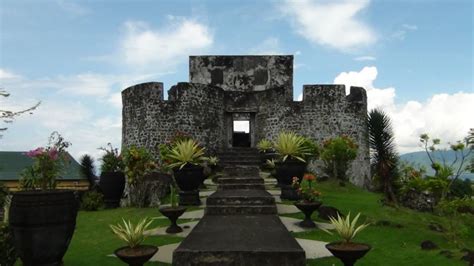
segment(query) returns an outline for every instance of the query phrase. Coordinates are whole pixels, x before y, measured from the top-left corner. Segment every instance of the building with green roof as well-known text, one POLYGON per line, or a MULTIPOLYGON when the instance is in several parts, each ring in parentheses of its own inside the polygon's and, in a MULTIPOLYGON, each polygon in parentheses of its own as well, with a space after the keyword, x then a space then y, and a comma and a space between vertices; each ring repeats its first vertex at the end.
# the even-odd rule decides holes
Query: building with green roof
MULTIPOLYGON (((0 151, 0 182, 4 184, 9 190, 14 191, 18 190, 22 171, 33 164, 33 159, 24 154, 27 152, 11 151, 0 151)), ((87 190, 89 186, 89 182, 86 177, 83 176, 81 172, 81 166, 68 152, 67 157, 69 162, 63 170, 57 180, 57 189, 87 190)))

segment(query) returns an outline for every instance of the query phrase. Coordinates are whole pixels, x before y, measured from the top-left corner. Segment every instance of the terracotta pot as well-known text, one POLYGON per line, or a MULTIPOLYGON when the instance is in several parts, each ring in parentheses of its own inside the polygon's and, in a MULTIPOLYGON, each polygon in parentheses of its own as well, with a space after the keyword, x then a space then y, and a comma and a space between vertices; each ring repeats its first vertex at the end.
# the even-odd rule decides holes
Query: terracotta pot
POLYGON ((127 246, 120 248, 114 251, 115 255, 124 262, 131 266, 141 266, 154 256, 154 254, 158 251, 157 247, 149 245, 141 245, 133 249, 127 246))
POLYGON ((340 242, 333 242, 325 245, 326 247, 332 254, 343 262, 344 266, 350 266, 354 265, 356 261, 364 256, 371 248, 371 246, 366 244, 361 243, 357 243, 343 244, 340 242))
POLYGON ((177 225, 177 219, 185 212, 186 208, 184 207, 163 207, 159 209, 160 212, 170 220, 171 224, 166 230, 167 233, 172 234, 178 233, 183 231, 181 227, 177 225))
POLYGON ((312 221, 311 216, 313 212, 319 208, 322 204, 322 203, 318 201, 312 202, 299 201, 294 203, 295 206, 304 213, 305 217, 305 219, 299 223, 300 226, 306 228, 312 228, 316 227, 316 224, 312 221))
POLYGON ((124 173, 120 172, 102 172, 100 177, 99 186, 104 196, 104 202, 106 208, 116 208, 120 206, 120 201, 122 197, 125 186, 125 177, 124 173))
POLYGON ((78 203, 74 196, 73 191, 55 190, 47 191, 23 191, 14 193, 12 200, 9 214, 10 222, 15 248, 24 265, 61 265, 63 257, 67 250, 75 229, 78 207, 78 203))

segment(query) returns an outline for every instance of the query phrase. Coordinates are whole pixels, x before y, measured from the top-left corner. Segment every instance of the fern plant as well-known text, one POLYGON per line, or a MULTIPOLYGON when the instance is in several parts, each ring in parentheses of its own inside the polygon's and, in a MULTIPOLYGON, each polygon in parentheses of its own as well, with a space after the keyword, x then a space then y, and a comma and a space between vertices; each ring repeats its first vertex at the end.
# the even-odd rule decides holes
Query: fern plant
MULTIPOLYGON (((355 218, 351 221, 350 218, 350 213, 349 213, 346 218, 342 218, 338 213, 337 215, 337 219, 333 217, 329 217, 330 219, 330 223, 334 226, 336 231, 338 234, 342 239, 344 244, 352 243, 352 241, 356 235, 358 233, 367 227, 370 224, 362 224, 358 226, 356 226, 358 220, 360 216, 360 213, 357 214, 355 218)), ((333 234, 329 231, 328 231, 324 229, 323 230, 332 235, 333 234)))
POLYGON ((130 248, 136 248, 144 241, 146 237, 144 233, 151 224, 153 220, 150 220, 146 217, 139 222, 135 225, 129 221, 125 221, 122 217, 123 224, 109 225, 114 234, 120 239, 126 242, 130 248))

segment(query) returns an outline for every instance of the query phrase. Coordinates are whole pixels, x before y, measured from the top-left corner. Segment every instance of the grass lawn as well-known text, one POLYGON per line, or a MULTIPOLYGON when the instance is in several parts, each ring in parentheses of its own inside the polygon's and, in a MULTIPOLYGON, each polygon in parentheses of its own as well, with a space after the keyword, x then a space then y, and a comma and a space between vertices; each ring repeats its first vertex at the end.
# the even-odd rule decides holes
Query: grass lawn
MULTIPOLYGON (((429 222, 436 222, 442 224, 447 223, 447 218, 440 217, 429 213, 422 213, 404 208, 383 207, 379 201, 381 195, 364 191, 352 185, 341 187, 333 181, 319 183, 320 190, 323 194, 322 198, 323 204, 333 206, 345 213, 350 211, 352 217, 358 213, 362 213, 360 220, 374 223, 381 220, 385 220, 404 226, 398 229, 394 226, 382 226, 372 225, 365 229, 354 240, 372 245, 372 250, 356 264, 361 266, 366 265, 397 265, 467 265, 467 262, 460 260, 461 255, 460 248, 451 243, 447 242, 442 233, 431 231, 428 227, 429 222), (419 244, 425 240, 432 240, 441 248, 433 251, 422 251, 419 244), (451 250, 454 254, 454 258, 449 259, 439 254, 440 250, 451 250)), ((295 237, 329 242, 338 240, 337 235, 330 235, 320 229, 307 232, 293 233, 295 237)), ((474 217, 470 215, 462 218, 468 229, 467 234, 462 238, 463 246, 472 249, 474 245, 474 217)), ((333 258, 308 260, 308 265, 343 265, 337 259, 333 258)), ((304 215, 300 213, 285 216, 303 219, 304 215)), ((313 219, 318 221, 317 214, 313 214, 313 219)))
MULTIPOLYGON (((374 248, 356 265, 438 265, 468 265, 460 259, 461 254, 454 244, 448 243, 441 233, 434 232, 428 229, 429 222, 433 221, 444 224, 446 219, 427 213, 421 213, 403 208, 384 207, 379 203, 380 195, 364 191, 351 185, 344 187, 332 182, 324 182, 319 184, 324 204, 336 207, 345 213, 351 211, 354 215, 358 212, 363 212, 360 221, 374 222, 384 220, 403 225, 402 229, 391 226, 381 226, 371 225, 356 237, 356 241, 369 243, 374 248), (419 244, 425 240, 432 240, 441 247, 434 251, 422 251, 419 244), (453 250, 455 257, 450 259, 438 254, 440 250, 453 250)), ((155 217, 161 215, 156 208, 137 209, 133 208, 122 208, 111 210, 103 210, 95 212, 79 212, 76 229, 72 241, 64 259, 65 265, 124 265, 116 258, 107 256, 117 248, 123 246, 122 242, 111 233, 108 224, 120 222, 121 218, 130 219, 135 222, 144 217, 155 217)), ((293 233, 295 237, 329 242, 337 240, 337 236, 328 234, 320 230, 314 230, 309 232, 293 233)), ((468 228, 468 233, 462 238, 465 247, 474 247, 474 220, 471 216, 464 218, 468 228)), ((157 245, 163 245, 179 242, 183 238, 170 236, 154 236, 147 239, 146 243, 157 245)), ((308 265, 342 265, 337 259, 333 258, 308 260, 308 265)), ((166 226, 169 222, 165 219, 158 219, 153 222, 153 226, 166 226)), ((284 216, 302 218, 304 214, 298 213, 284 216)), ((161 265, 158 263, 149 263, 146 265, 161 265)), ((184 223, 190 220, 179 220, 184 223)), ((313 220, 318 220, 315 214, 313 220)), ((293 204, 290 202, 283 202, 287 204, 293 204)))

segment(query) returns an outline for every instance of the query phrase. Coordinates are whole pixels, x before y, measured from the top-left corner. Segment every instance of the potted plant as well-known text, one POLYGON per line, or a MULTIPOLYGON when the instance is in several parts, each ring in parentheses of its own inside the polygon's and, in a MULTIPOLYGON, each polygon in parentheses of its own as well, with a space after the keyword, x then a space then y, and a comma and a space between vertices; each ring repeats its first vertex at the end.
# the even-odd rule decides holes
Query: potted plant
POLYGON ((299 183, 297 177, 294 177, 293 182, 293 186, 297 191, 300 200, 294 203, 295 206, 304 213, 305 219, 298 224, 302 227, 309 228, 313 228, 317 226, 311 219, 312 213, 320 207, 322 203, 319 201, 319 197, 321 194, 316 188, 316 179, 315 175, 307 173, 303 177, 303 179, 299 183))
POLYGON ((63 257, 68 247, 75 229, 78 203, 72 190, 56 190, 56 179, 60 177, 64 168, 70 158, 65 149, 70 146, 69 142, 65 141, 59 133, 53 132, 50 137, 48 146, 35 149, 26 153, 32 160, 33 164, 23 171, 20 182, 22 190, 13 194, 9 214, 9 222, 13 235, 15 248, 24 265, 60 265, 63 257))
POLYGON ((173 185, 170 185, 170 206, 160 207, 159 211, 170 220, 171 224, 166 230, 167 233, 172 234, 178 233, 183 231, 181 227, 177 225, 177 219, 185 212, 186 208, 181 206, 178 206, 178 200, 177 196, 176 189, 173 185))
POLYGON ((110 227, 115 235, 120 239, 126 242, 127 246, 122 247, 114 251, 114 254, 124 262, 131 266, 140 266, 147 262, 158 251, 157 247, 150 245, 142 245, 142 243, 146 237, 144 233, 151 224, 153 222, 147 218, 145 218, 139 222, 135 225, 128 221, 122 220, 124 224, 110 225, 110 227))
POLYGON ((147 207, 149 195, 148 185, 145 181, 146 176, 152 173, 158 167, 151 154, 146 148, 132 146, 123 150, 122 156, 125 172, 128 189, 128 202, 130 206, 141 207, 147 207))
POLYGON ((262 166, 267 166, 265 165, 267 161, 275 158, 276 154, 273 148, 273 146, 272 142, 267 139, 261 139, 257 144, 257 148, 259 152, 262 166))
POLYGON ((305 145, 306 141, 306 138, 295 133, 291 132, 281 132, 278 136, 274 144, 275 149, 278 156, 278 160, 276 163, 275 173, 278 183, 281 188, 281 198, 284 199, 294 200, 298 199, 297 193, 292 187, 293 177, 297 177, 298 181, 302 178, 306 170, 307 164, 306 157, 310 155, 310 149, 305 145))
POLYGON ((176 142, 169 151, 164 153, 164 158, 161 158, 168 164, 168 168, 172 169, 176 183, 180 189, 179 196, 180 194, 179 201, 180 205, 200 205, 199 193, 198 189, 204 177, 203 168, 200 164, 205 160, 204 153, 205 149, 201 147, 193 139, 187 139, 176 142))
POLYGON ((125 186, 125 176, 123 172, 123 163, 121 157, 118 152, 118 149, 113 147, 109 142, 108 144, 108 148, 103 147, 98 149, 105 151, 105 153, 102 157, 101 173, 100 177, 99 186, 101 190, 104 195, 104 202, 106 208, 116 208, 120 206, 120 201, 122 197, 125 186))
MULTIPOLYGON (((346 218, 342 218, 338 213, 337 218, 330 217, 330 223, 334 226, 336 231, 343 241, 333 242, 326 244, 326 247, 333 255, 341 260, 345 266, 352 266, 356 261, 364 256, 372 247, 368 244, 352 242, 357 233, 358 233, 367 227, 370 224, 363 224, 356 226, 360 213, 351 221, 350 218, 350 212, 346 218)), ((331 231, 323 230, 331 234, 331 231)))

